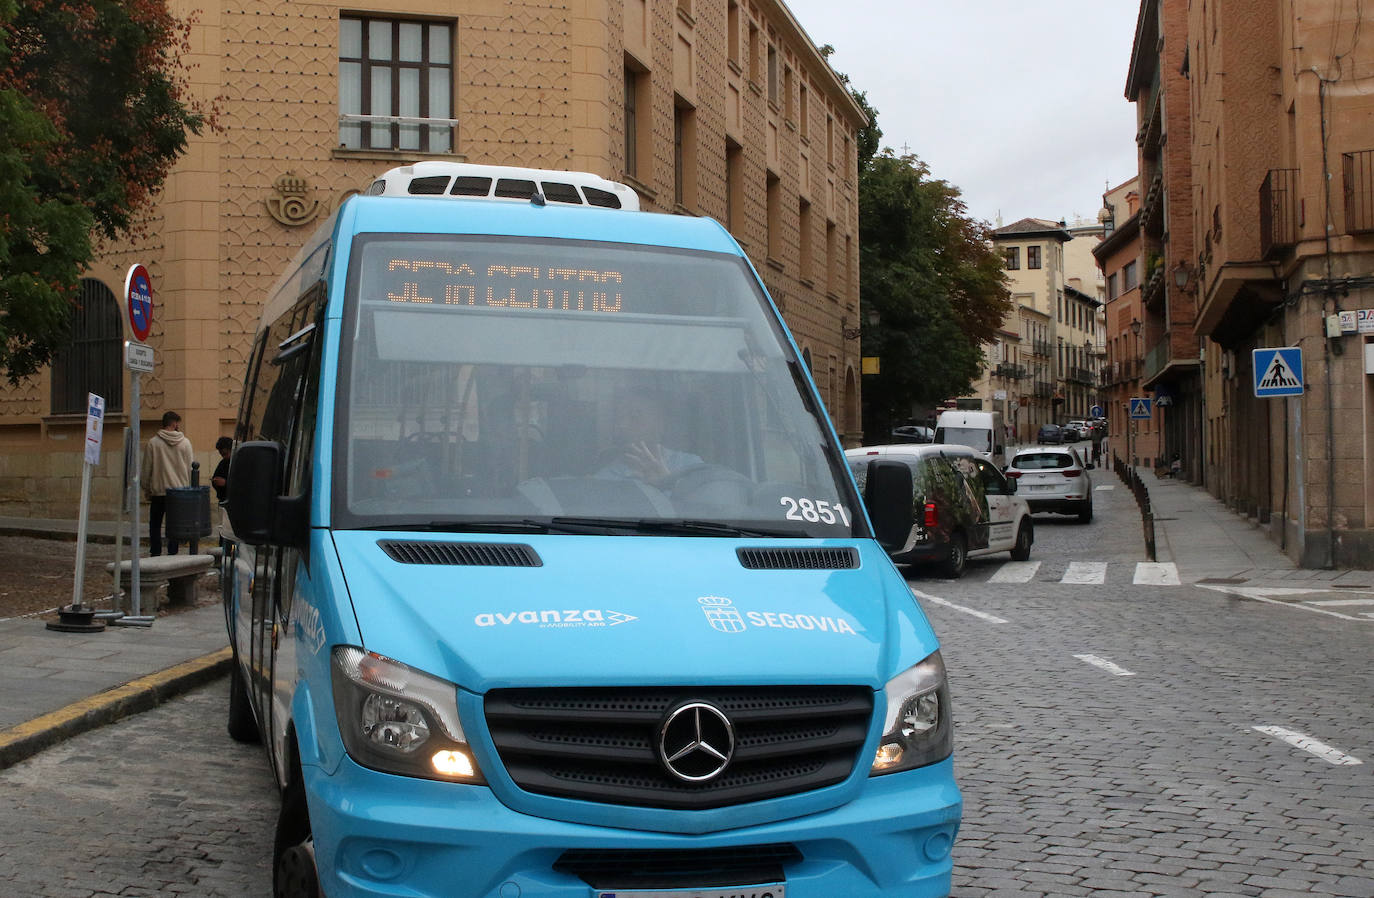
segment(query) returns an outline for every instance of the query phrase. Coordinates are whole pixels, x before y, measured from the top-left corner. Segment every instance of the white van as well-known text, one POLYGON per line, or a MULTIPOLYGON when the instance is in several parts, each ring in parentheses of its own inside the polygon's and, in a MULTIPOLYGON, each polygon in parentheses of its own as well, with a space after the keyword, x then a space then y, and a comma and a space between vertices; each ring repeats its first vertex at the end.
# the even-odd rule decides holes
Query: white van
POLYGON ((1006 468, 1006 433, 1000 412, 949 410, 940 414, 936 424, 935 442, 968 446, 981 456, 1001 468, 1006 468))

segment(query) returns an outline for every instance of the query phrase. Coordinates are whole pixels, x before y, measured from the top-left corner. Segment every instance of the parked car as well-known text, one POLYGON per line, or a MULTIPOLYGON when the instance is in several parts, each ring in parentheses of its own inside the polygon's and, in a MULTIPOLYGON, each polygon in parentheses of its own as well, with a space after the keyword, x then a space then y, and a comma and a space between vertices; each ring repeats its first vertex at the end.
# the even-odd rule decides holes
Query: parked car
POLYGON ((1093 514, 1092 480, 1089 472, 1094 465, 1084 463, 1076 450, 1068 447, 1053 449, 1036 447, 1021 449, 1015 453, 1005 474, 1018 482, 1018 494, 1024 498, 1033 513, 1048 512, 1077 515, 1080 524, 1091 521, 1093 514))
POLYGON ((907 564, 934 564, 945 577, 957 578, 962 575, 968 557, 1008 551, 1015 560, 1028 560, 1035 535, 1029 506, 1016 495, 1017 485, 969 447, 949 444, 914 445, 902 444, 847 449, 846 457, 862 493, 866 487, 867 463, 878 458, 903 461, 911 469, 914 524, 904 545, 887 550, 895 562, 907 564))
POLYGON ((1037 434, 1036 442, 1041 444, 1050 445, 1058 445, 1064 443, 1064 436, 1062 428, 1058 425, 1052 424, 1045 424, 1040 427, 1037 434))
POLYGON ((1090 439, 1091 428, 1088 422, 1081 420, 1073 420, 1064 425, 1065 437, 1065 442, 1073 442, 1090 439))
POLYGON ((902 443, 928 444, 934 442, 934 428, 918 425, 901 425, 893 428, 890 435, 893 442, 902 443))

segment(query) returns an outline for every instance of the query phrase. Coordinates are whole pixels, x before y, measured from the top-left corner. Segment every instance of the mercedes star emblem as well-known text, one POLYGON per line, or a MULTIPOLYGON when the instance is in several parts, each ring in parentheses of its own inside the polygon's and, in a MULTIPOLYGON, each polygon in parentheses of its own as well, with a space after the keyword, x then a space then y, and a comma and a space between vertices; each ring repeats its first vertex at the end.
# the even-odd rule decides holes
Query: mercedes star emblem
POLYGON ((668 771, 680 780, 696 783, 707 782, 719 776, 728 766, 735 748, 734 728, 724 713, 714 705, 704 702, 691 702, 679 706, 669 713, 659 731, 658 746, 659 757, 668 771))

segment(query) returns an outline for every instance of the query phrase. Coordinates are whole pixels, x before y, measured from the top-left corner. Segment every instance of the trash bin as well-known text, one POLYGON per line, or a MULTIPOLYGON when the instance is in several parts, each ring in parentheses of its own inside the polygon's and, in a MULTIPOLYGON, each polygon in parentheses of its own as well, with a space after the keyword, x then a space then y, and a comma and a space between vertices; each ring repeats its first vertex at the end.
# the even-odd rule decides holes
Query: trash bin
POLYGON ((191 486, 187 487, 168 487, 165 496, 165 515, 167 536, 170 541, 192 543, 212 534, 210 512, 210 486, 191 486))

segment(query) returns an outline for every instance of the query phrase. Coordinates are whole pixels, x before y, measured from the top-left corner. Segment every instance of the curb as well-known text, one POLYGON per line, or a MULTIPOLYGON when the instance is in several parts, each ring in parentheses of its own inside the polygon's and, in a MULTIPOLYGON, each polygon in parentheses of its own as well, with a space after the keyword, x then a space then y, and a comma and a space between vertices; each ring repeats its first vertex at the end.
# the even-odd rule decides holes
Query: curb
POLYGON ((150 709, 193 688, 212 681, 228 673, 232 662, 232 649, 227 647, 218 651, 129 682, 26 722, 0 733, 0 769, 4 769, 56 744, 88 731, 150 709))

